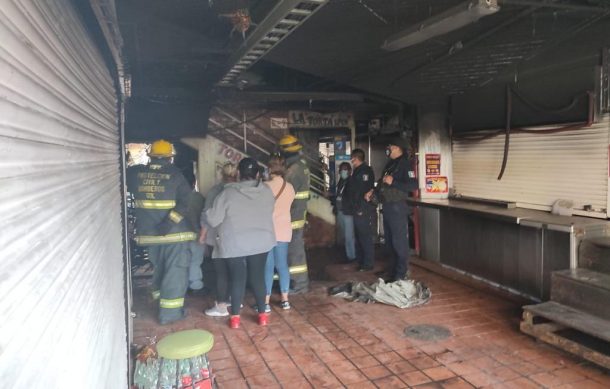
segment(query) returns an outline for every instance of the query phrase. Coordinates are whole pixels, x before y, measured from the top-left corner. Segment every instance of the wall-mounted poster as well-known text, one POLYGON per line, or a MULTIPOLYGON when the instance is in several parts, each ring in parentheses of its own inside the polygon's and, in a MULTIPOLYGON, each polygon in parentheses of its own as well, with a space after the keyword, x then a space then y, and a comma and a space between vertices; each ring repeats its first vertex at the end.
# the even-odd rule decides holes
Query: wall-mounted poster
POLYGON ((447 177, 440 176, 438 177, 426 177, 426 193, 448 193, 448 182, 447 177))
POLYGON ((441 173, 441 154, 425 154, 426 176, 439 176, 441 173))

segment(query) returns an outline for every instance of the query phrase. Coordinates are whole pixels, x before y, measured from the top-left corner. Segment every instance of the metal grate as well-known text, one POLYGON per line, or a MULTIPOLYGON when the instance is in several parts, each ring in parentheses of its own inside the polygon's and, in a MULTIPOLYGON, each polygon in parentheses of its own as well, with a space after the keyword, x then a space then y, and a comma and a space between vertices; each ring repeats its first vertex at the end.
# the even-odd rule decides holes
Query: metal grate
POLYGON ((221 80, 219 84, 223 86, 227 86, 233 84, 241 74, 252 66, 262 58, 280 42, 293 32, 293 31, 327 3, 328 0, 304 0, 300 1, 282 1, 275 7, 255 31, 248 38, 243 46, 229 62, 233 64, 221 80))

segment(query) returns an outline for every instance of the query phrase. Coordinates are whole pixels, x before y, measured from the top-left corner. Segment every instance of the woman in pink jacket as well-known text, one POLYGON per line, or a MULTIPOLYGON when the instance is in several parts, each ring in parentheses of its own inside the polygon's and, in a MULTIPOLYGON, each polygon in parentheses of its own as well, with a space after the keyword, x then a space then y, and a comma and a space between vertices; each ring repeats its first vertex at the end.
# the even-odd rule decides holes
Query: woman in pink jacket
POLYGON ((293 186, 284 179, 285 168, 285 161, 283 157, 274 155, 270 159, 268 163, 270 178, 266 183, 271 189, 275 198, 275 205, 273 213, 273 221, 277 244, 269 253, 267 258, 265 275, 266 291, 266 299, 265 312, 270 312, 271 310, 269 303, 273 282, 274 269, 278 271, 281 296, 281 308, 285 310, 290 309, 290 304, 288 300, 290 277, 287 258, 288 250, 288 245, 292 237, 292 233, 290 209, 295 196, 295 192, 293 186))

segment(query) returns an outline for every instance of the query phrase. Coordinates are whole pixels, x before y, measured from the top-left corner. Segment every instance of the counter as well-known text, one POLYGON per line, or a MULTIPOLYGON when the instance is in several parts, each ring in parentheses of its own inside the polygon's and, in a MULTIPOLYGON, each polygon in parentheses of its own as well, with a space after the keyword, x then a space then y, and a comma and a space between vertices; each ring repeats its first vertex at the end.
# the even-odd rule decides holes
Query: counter
POLYGON ((520 208, 509 208, 472 201, 457 200, 409 199, 410 206, 418 208, 420 233, 420 256, 424 259, 434 261, 534 300, 546 300, 549 296, 551 271, 577 267, 579 241, 586 238, 607 235, 610 230, 610 223, 606 220, 574 216, 557 216, 547 212, 520 208))

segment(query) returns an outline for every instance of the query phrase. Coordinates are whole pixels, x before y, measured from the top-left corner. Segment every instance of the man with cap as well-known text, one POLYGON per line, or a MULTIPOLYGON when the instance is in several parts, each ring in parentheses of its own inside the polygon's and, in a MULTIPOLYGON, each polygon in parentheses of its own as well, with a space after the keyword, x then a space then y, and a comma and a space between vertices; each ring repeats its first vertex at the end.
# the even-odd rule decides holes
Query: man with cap
POLYGON ((301 154, 302 146, 299 141, 295 136, 289 134, 282 137, 279 142, 279 146, 282 154, 286 161, 287 169, 285 175, 285 180, 294 186, 295 194, 295 198, 291 206, 291 215, 292 239, 288 248, 288 259, 292 288, 291 293, 296 293, 307 292, 309 285, 308 270, 304 242, 304 229, 306 221, 307 205, 310 195, 310 172, 306 163, 301 154))
POLYGON ((394 281, 408 277, 409 240, 408 235, 408 219, 409 215, 407 201, 410 191, 418 190, 418 184, 413 166, 405 153, 408 148, 408 141, 397 137, 388 142, 385 152, 389 160, 384 168, 376 193, 372 190, 367 193, 365 197, 367 201, 374 201, 376 197, 381 201, 382 205, 384 231, 386 246, 391 254, 395 256, 393 263, 388 269, 389 277, 394 281))
POLYGON ((359 265, 359 271, 369 271, 373 269, 374 263, 374 250, 372 220, 373 213, 375 209, 369 202, 365 201, 366 194, 373 189, 375 179, 373 170, 365 161, 365 152, 361 149, 354 149, 351 154, 351 160, 354 170, 350 180, 349 186, 350 196, 352 200, 353 220, 355 236, 356 255, 359 265))
POLYGON ((135 198, 136 234, 135 238, 136 244, 147 247, 150 260, 154 267, 152 295, 154 299, 159 299, 159 320, 161 324, 167 324, 185 318, 184 298, 188 285, 188 272, 190 260, 189 243, 197 238, 186 216, 191 187, 179 169, 173 165, 174 148, 172 144, 164 140, 158 140, 153 143, 148 153, 151 159, 149 164, 134 166, 128 170, 128 188, 135 198))

